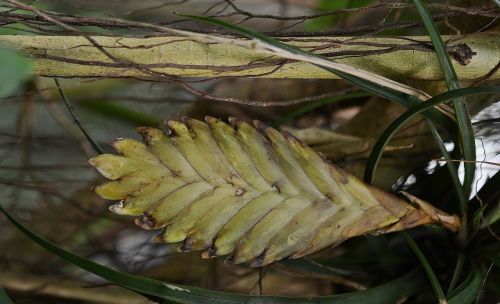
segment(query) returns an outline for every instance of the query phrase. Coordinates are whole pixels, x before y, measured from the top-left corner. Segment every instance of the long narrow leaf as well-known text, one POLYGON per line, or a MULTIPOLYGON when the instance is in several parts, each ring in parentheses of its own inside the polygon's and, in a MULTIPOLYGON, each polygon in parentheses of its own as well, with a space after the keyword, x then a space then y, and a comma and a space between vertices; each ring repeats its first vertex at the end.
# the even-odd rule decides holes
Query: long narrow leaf
POLYGON ((399 117, 387 128, 384 131, 377 141, 369 157, 365 171, 364 177, 365 181, 370 182, 373 178, 375 170, 385 147, 392 137, 400 127, 416 115, 428 108, 433 106, 459 97, 483 94, 491 94, 500 93, 500 86, 491 86, 489 87, 482 87, 466 88, 449 91, 436 96, 425 102, 414 107, 407 111, 399 117))
POLYGON ((476 267, 474 266, 468 277, 456 290, 451 293, 451 297, 448 304, 467 304, 475 302, 479 294, 483 284, 486 274, 481 271, 476 267))
POLYGON ((450 282, 447 295, 449 296, 455 287, 456 283, 457 283, 462 271, 465 260, 465 254, 462 252, 460 252, 457 259, 457 263, 450 282))
POLYGON ((5 304, 13 304, 12 300, 9 297, 3 288, 0 287, 0 303, 5 304))
MULTIPOLYGON (((449 153, 446 149, 445 144, 441 136, 435 127, 431 122, 427 120, 428 125, 435 140, 441 153, 446 160, 446 165, 448 169, 449 173, 451 177, 455 192, 459 201, 459 205, 461 210, 462 210, 462 214, 465 214, 467 200, 462 190, 462 189, 455 164, 451 161, 451 157, 449 153)), ((465 258, 464 254, 461 252, 459 252, 457 263, 453 273, 451 281, 448 289, 448 293, 453 289, 459 278, 462 271, 463 266, 465 258)), ((461 220, 466 221, 466 219, 464 218, 461 220)))
MULTIPOLYGON (((208 17, 188 15, 181 15, 186 17, 220 26, 260 43, 266 48, 272 50, 272 53, 286 58, 308 62, 328 71, 333 73, 355 85, 373 94, 399 103, 409 108, 431 97, 427 94, 378 75, 333 62, 323 56, 308 52, 296 47, 281 42, 256 32, 227 23, 223 21, 208 17), (351 71, 356 70, 356 75, 351 71)), ((451 119, 436 109, 428 109, 423 115, 443 127, 448 131, 454 130, 454 124, 451 119)), ((252 45, 256 50, 257 46, 252 45)))
POLYGON ((409 297, 419 292, 423 280, 417 272, 412 272, 391 282, 363 291, 324 297, 315 297, 293 298, 270 296, 259 296, 241 295, 214 291, 193 287, 171 284, 148 278, 128 274, 114 270, 72 253, 43 238, 19 222, 0 205, 0 210, 20 231, 37 244, 70 263, 122 287, 147 295, 168 301, 172 303, 220 303, 231 304, 244 303, 253 304, 268 303, 272 304, 277 303, 348 303, 370 303, 375 304, 394 303, 404 298, 409 297))
POLYGON ((431 124, 428 125, 437 143, 441 153, 445 158, 447 160, 446 165, 449 171, 456 193, 459 203, 460 208, 464 214, 465 210, 465 207, 467 203, 467 199, 463 192, 457 172, 457 169, 455 165, 451 160, 452 159, 449 153, 446 149, 445 144, 443 140, 435 127, 431 124))
POLYGON ((402 233, 406 240, 408 244, 416 255, 418 259, 422 265, 428 277, 432 287, 435 293, 439 303, 446 303, 446 298, 438 280, 427 259, 414 241, 407 233, 403 231, 402 233))
MULTIPOLYGON (((453 102, 457 122, 462 153, 464 159, 470 161, 464 163, 464 167, 465 171, 463 187, 464 196, 468 198, 474 179, 475 167, 476 153, 474 137, 470 115, 464 98, 457 97, 453 102)), ((420 0, 414 0, 416 7, 429 34, 444 74, 448 89, 452 90, 459 89, 461 86, 450 59, 446 51, 445 46, 437 29, 428 11, 420 0)), ((462 210, 466 215, 466 205, 464 205, 462 210)))

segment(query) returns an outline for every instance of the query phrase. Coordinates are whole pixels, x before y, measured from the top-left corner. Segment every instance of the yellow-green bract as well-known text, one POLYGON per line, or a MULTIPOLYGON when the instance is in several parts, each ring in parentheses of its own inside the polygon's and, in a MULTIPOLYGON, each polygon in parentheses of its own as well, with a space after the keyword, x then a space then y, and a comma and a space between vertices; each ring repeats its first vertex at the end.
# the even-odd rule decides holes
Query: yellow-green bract
POLYGON ((424 224, 438 223, 455 231, 460 224, 458 218, 447 214, 416 198, 409 196, 412 204, 364 183, 354 176, 330 163, 309 147, 288 133, 271 128, 257 121, 252 125, 230 117, 230 124, 208 116, 206 122, 184 117, 183 122, 171 121, 166 122, 167 133, 154 128, 141 127, 136 130, 142 135, 144 143, 131 139, 116 139, 112 145, 120 155, 105 154, 92 158, 89 162, 105 177, 112 180, 95 188, 96 193, 106 199, 120 201, 109 208, 116 214, 136 216, 136 224, 145 229, 164 229, 156 240, 168 243, 181 242, 180 251, 205 250, 203 257, 228 255, 228 261, 236 263, 250 262, 252 266, 261 266, 285 258, 297 258, 339 243, 351 237, 368 233, 383 233, 405 229, 424 224))

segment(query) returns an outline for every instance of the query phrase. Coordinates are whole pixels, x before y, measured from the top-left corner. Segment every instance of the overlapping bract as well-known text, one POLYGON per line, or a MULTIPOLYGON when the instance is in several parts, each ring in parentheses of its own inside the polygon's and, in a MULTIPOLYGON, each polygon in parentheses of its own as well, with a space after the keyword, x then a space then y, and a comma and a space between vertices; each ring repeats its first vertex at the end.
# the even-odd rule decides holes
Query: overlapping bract
POLYGON ((157 129, 143 127, 136 130, 142 135, 144 143, 131 139, 116 139, 112 145, 120 155, 104 154, 91 159, 90 163, 104 176, 111 180, 95 188, 96 193, 106 199, 120 201, 109 208, 116 214, 136 216, 136 224, 145 229, 164 229, 156 240, 167 243, 181 242, 180 251, 205 250, 203 257, 228 255, 228 260, 235 263, 250 262, 252 266, 261 266, 286 257, 297 258, 343 241, 351 237, 372 232, 386 232, 399 230, 423 224, 439 222, 451 228, 456 228, 458 220, 417 199, 413 205, 365 184, 353 176, 331 164, 310 148, 291 135, 255 122, 255 128, 242 121, 230 118, 230 125, 208 116, 206 122, 184 117, 183 122, 167 121, 167 134, 157 129))

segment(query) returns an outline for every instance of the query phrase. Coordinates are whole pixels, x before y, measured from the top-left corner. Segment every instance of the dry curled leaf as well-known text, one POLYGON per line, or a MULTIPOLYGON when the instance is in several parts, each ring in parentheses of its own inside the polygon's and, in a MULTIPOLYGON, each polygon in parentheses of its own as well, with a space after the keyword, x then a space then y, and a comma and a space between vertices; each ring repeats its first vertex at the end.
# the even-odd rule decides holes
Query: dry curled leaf
POLYGON ((412 204, 364 183, 352 175, 330 163, 309 147, 285 131, 281 132, 255 121, 255 128, 242 121, 230 119, 230 125, 208 116, 205 123, 191 118, 167 122, 167 134, 157 129, 143 127, 136 130, 142 135, 144 143, 131 139, 116 139, 112 145, 120 155, 104 154, 91 159, 90 163, 105 177, 112 180, 95 188, 96 193, 106 199, 120 201, 109 208, 113 213, 136 216, 136 224, 145 229, 164 229, 156 240, 168 243, 182 242, 180 251, 205 250, 203 257, 229 255, 228 260, 235 263, 250 262, 252 266, 261 266, 287 257, 298 258, 361 234, 390 232, 430 223, 439 223, 453 230, 459 227, 459 218, 447 214, 416 198, 409 196, 412 204))

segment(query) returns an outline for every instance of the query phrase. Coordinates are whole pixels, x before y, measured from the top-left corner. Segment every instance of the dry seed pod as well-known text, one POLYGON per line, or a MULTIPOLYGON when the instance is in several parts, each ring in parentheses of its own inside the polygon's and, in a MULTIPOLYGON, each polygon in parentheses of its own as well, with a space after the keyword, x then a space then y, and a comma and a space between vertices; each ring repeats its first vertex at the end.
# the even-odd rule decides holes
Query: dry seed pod
POLYGON ((156 240, 168 243, 181 242, 180 251, 205 250, 203 257, 228 255, 228 260, 235 263, 250 262, 252 266, 261 266, 287 257, 298 258, 358 235, 396 231, 424 224, 437 223, 456 231, 461 223, 456 216, 451 216, 414 197, 409 196, 411 204, 364 183, 354 176, 331 164, 313 150, 291 135, 255 122, 255 127, 233 118, 229 119, 231 125, 207 116, 206 123, 186 117, 183 122, 167 121, 168 135, 157 129, 144 127, 136 130, 142 135, 144 143, 131 139, 116 139, 112 145, 120 155, 105 154, 92 158, 89 162, 105 177, 112 180, 95 188, 96 193, 106 199, 120 201, 109 208, 116 214, 136 216, 136 224, 145 229, 164 229, 156 240))

